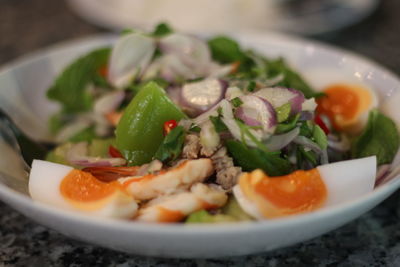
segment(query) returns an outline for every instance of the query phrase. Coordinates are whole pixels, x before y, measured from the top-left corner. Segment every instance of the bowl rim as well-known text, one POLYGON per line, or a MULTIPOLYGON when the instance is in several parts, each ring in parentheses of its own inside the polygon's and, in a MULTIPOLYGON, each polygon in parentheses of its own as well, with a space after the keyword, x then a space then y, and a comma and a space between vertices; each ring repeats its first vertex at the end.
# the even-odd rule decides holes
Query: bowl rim
MULTIPOLYGON (((375 201, 386 195, 390 195, 400 187, 400 176, 398 175, 386 183, 379 186, 369 193, 353 200, 309 213, 299 214, 291 216, 269 220, 220 224, 172 224, 148 223, 107 218, 100 218, 87 215, 79 212, 64 210, 45 204, 34 201, 28 196, 17 191, 0 182, 0 199, 12 206, 24 206, 29 208, 33 212, 42 212, 52 216, 60 217, 66 221, 76 222, 103 228, 110 230, 139 231, 146 234, 167 235, 191 235, 198 236, 206 233, 224 235, 236 234, 254 232, 279 228, 291 227, 296 225, 329 217, 333 217, 338 214, 354 209, 356 207, 368 202, 375 201)), ((349 58, 364 65, 368 65, 382 74, 391 78, 400 86, 400 79, 391 71, 372 60, 351 51, 317 41, 302 38, 273 32, 266 33, 254 31, 255 32, 240 33, 236 34, 228 33, 227 35, 236 38, 242 37, 251 38, 250 44, 258 41, 265 42, 267 36, 276 42, 293 42, 297 45, 309 45, 339 55, 344 55, 349 58)), ((55 53, 68 50, 72 47, 91 43, 98 44, 113 41, 119 35, 106 33, 108 34, 98 34, 82 38, 77 38, 55 44, 21 56, 10 62, 0 66, 0 75, 5 72, 10 71, 21 66, 29 62, 33 62, 44 56, 49 56, 55 53)), ((201 37, 207 37, 206 34, 201 37)))

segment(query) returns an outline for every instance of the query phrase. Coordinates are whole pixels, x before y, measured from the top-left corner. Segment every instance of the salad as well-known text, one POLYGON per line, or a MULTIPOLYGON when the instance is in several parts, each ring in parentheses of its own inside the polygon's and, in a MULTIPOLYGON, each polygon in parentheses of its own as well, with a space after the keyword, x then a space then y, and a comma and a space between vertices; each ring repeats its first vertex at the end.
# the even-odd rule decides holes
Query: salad
POLYGON ((50 118, 49 125, 58 145, 42 160, 33 160, 29 181, 29 191, 33 200, 69 210, 79 211, 89 215, 152 222, 214 223, 269 219, 307 212, 350 200, 372 191, 375 185, 391 177, 398 167, 394 160, 400 144, 400 137, 395 123, 378 109, 378 98, 369 87, 357 84, 336 83, 323 88, 312 88, 302 76, 288 65, 284 58, 267 58, 256 51, 244 49, 235 41, 225 36, 216 36, 206 41, 190 35, 174 32, 167 24, 159 24, 151 34, 127 29, 111 47, 98 48, 73 61, 56 79, 47 92, 48 98, 60 104, 60 110, 50 118))

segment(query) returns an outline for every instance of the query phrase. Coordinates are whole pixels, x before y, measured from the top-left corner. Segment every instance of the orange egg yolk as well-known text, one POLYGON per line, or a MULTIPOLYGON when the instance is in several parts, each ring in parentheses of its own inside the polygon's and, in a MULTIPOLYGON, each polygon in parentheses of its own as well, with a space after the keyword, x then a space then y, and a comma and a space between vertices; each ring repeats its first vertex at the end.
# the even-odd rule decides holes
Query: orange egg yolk
POLYGON ((90 173, 78 170, 72 170, 62 181, 60 185, 60 191, 62 195, 66 198, 73 201, 82 202, 88 202, 100 200, 105 198, 113 194, 117 190, 123 187, 116 181, 108 183, 102 182, 97 179, 90 173))
POLYGON ((249 199, 254 201, 264 217, 269 218, 277 217, 314 210, 320 207, 325 201, 327 197, 327 189, 317 169, 313 169, 308 171, 299 170, 288 175, 276 177, 269 177, 261 171, 257 170, 244 177, 244 181, 240 181, 241 189, 249 199))
POLYGON ((326 88, 324 92, 326 95, 317 99, 317 113, 328 116, 333 126, 337 130, 344 130, 347 126, 356 122, 360 114, 368 109, 372 103, 372 98, 371 94, 367 89, 357 86, 341 84, 336 84, 326 88))
POLYGON ((161 207, 159 207, 159 216, 158 221, 161 222, 177 222, 182 220, 185 216, 181 211, 176 210, 172 210, 161 207))

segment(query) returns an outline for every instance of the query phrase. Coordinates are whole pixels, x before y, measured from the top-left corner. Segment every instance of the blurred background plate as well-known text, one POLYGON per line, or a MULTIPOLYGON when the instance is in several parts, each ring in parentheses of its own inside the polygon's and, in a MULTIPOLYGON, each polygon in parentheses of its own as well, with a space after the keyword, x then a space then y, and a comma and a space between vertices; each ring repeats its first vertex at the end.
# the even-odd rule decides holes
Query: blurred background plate
POLYGON ((201 33, 208 32, 229 32, 249 30, 269 30, 282 31, 306 35, 312 35, 335 31, 359 22, 372 13, 378 5, 379 0, 217 0, 190 1, 186 0, 124 0, 68 0, 72 9, 82 17, 90 22, 110 29, 117 30, 130 27, 142 28, 147 30, 151 29, 158 23, 162 21, 170 23, 177 29, 181 31, 201 33))

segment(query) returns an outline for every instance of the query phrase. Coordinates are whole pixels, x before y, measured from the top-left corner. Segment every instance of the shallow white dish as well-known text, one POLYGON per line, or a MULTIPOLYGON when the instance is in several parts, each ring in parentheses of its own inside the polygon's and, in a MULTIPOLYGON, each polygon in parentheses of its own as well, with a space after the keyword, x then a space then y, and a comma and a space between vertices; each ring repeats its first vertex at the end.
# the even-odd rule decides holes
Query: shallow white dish
MULTIPOLYGON (((321 235, 350 221, 377 205, 396 190, 400 185, 400 176, 381 185, 369 194, 346 203, 307 214, 261 222, 214 225, 186 225, 148 224, 91 217, 77 213, 60 210, 40 203, 33 202, 26 193, 27 183, 22 165, 18 162, 18 156, 8 150, 0 141, 0 199, 32 219, 64 234, 87 242, 117 250, 144 255, 168 257, 204 258, 242 255, 270 250, 291 245, 321 235)), ((20 127, 33 137, 44 140, 49 138, 46 128, 46 119, 57 107, 46 99, 45 92, 57 73, 74 58, 93 48, 109 44, 114 40, 114 36, 99 36, 66 43, 23 58, 3 68, 0 72, 0 106, 9 113, 20 127)), ((271 34, 243 34, 236 37, 244 46, 253 48, 266 55, 274 57, 282 55, 297 69, 311 79, 312 83, 317 84, 319 80, 313 80, 313 73, 322 69, 332 70, 332 82, 338 77, 351 81, 361 82, 375 89, 382 104, 399 96, 400 80, 390 72, 372 62, 342 50, 304 40, 286 36, 271 34)), ((400 113, 389 114, 400 124, 400 113)))

